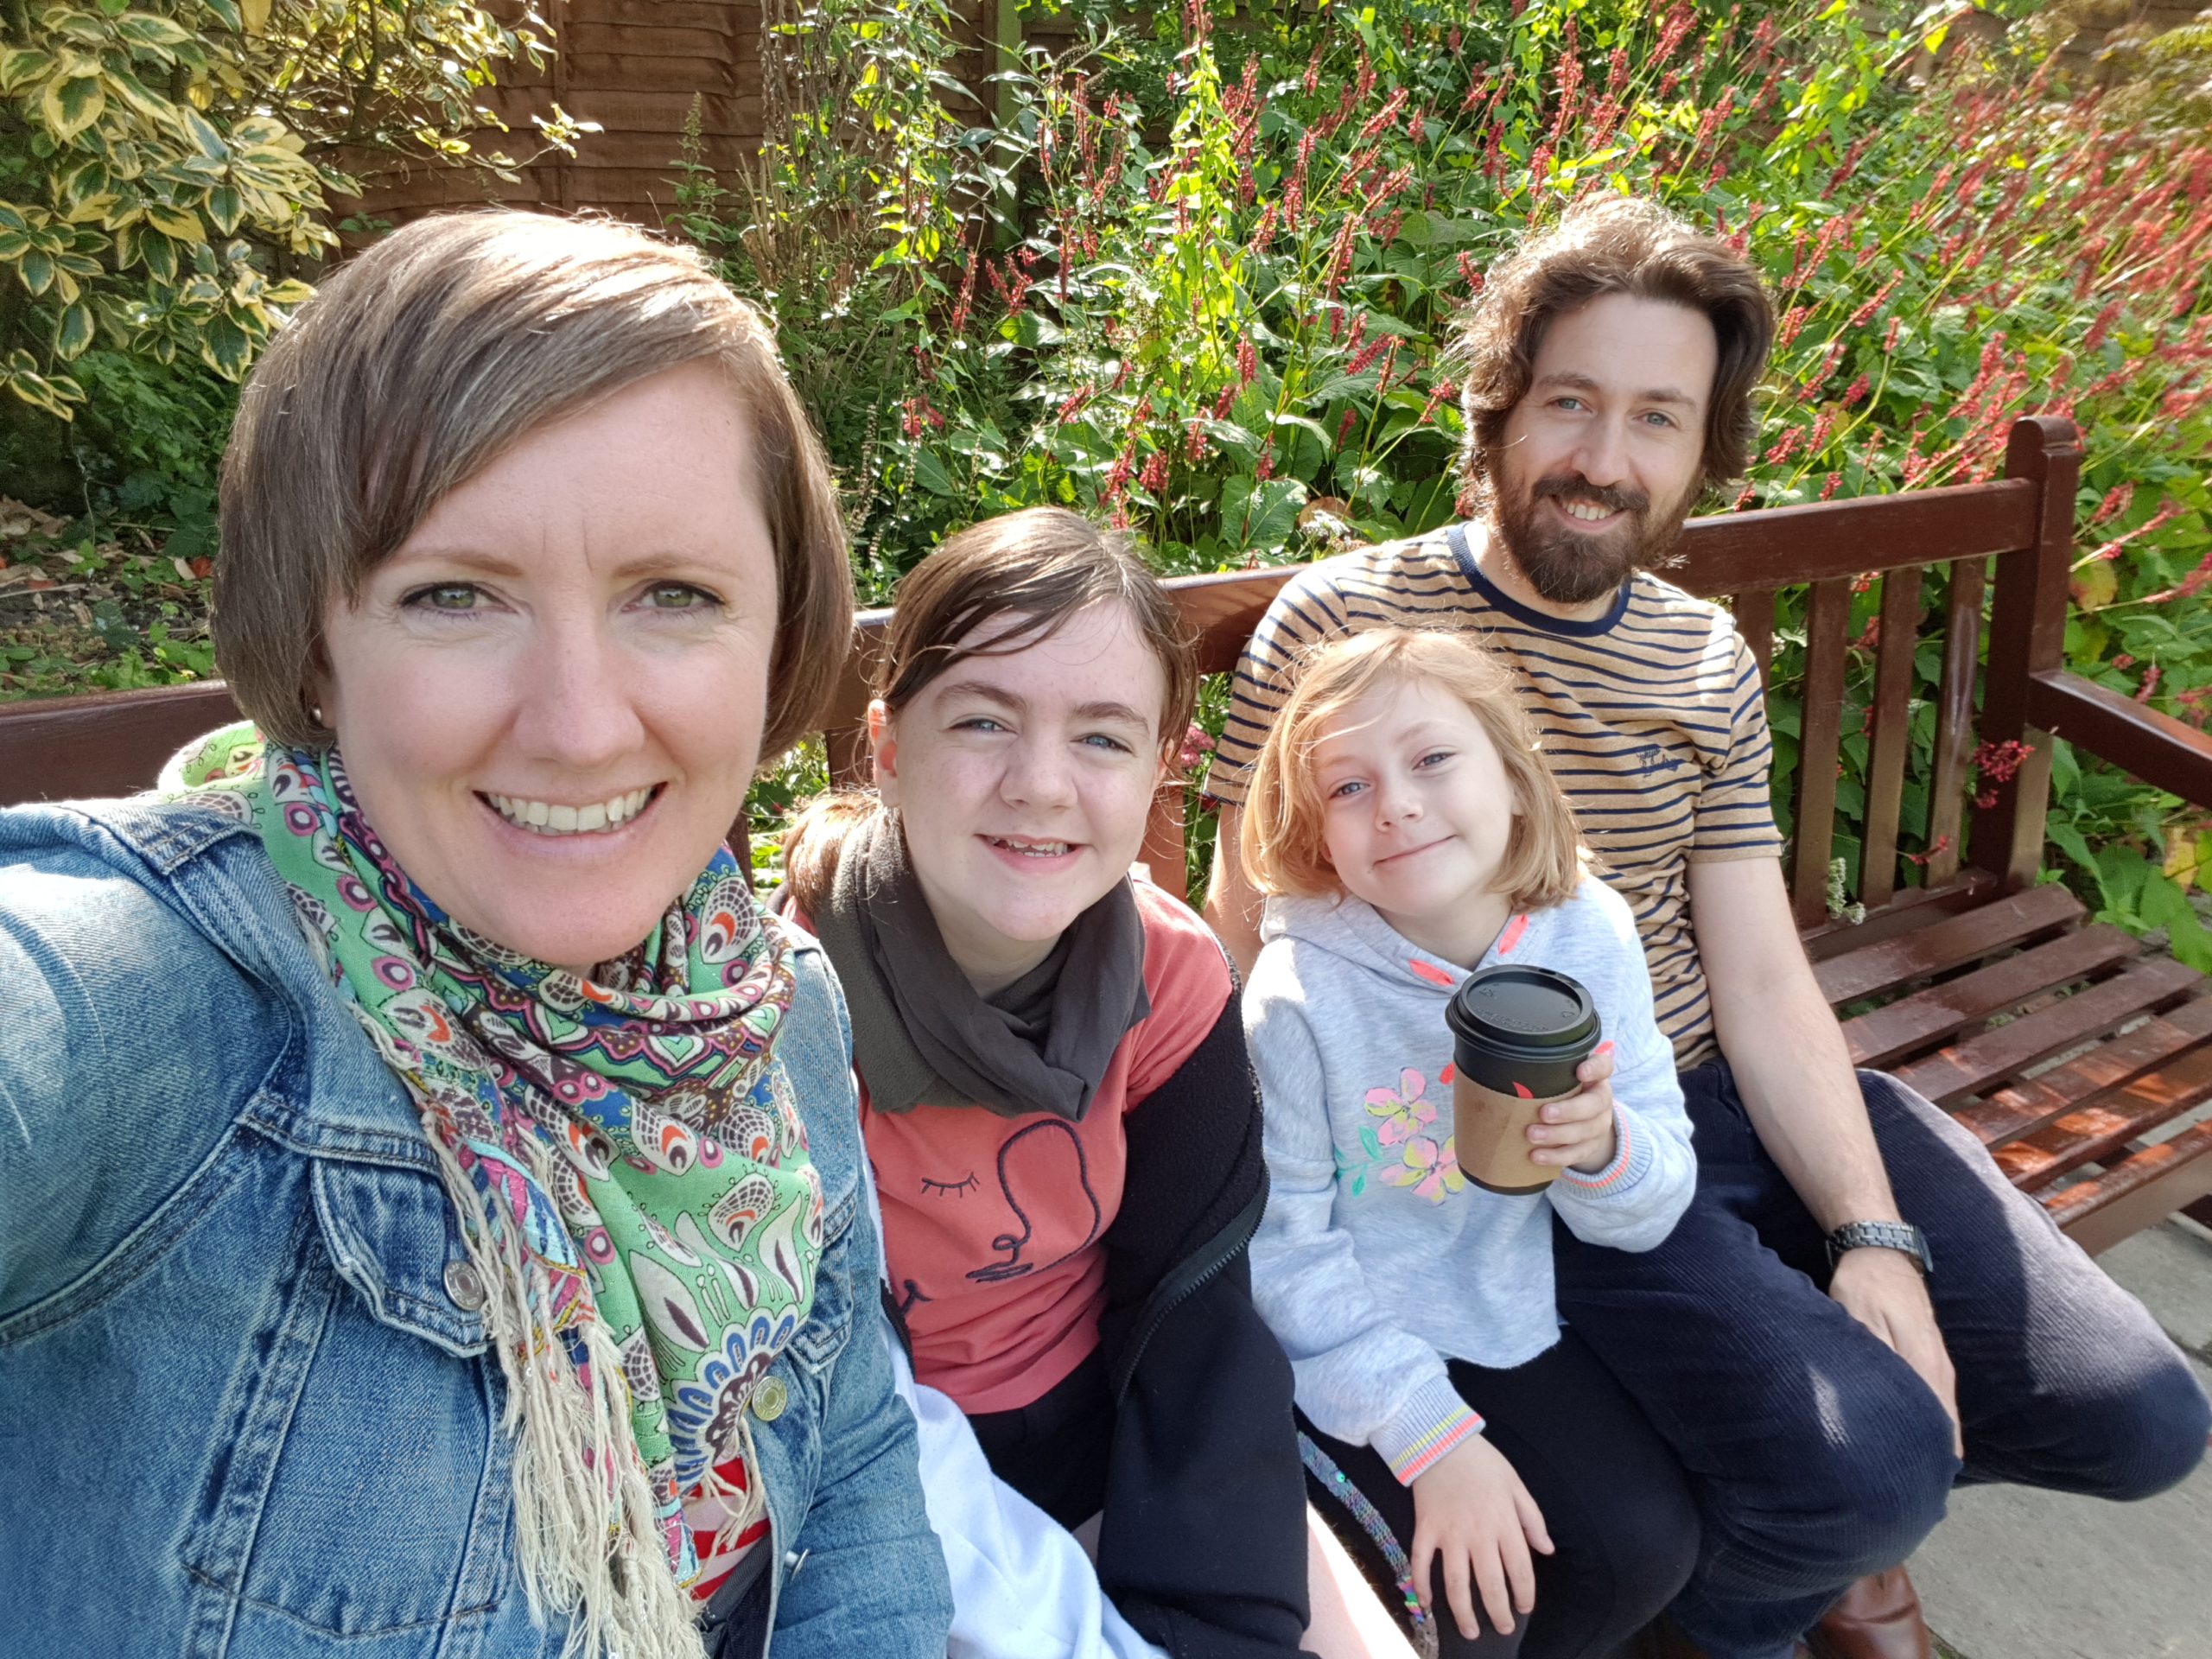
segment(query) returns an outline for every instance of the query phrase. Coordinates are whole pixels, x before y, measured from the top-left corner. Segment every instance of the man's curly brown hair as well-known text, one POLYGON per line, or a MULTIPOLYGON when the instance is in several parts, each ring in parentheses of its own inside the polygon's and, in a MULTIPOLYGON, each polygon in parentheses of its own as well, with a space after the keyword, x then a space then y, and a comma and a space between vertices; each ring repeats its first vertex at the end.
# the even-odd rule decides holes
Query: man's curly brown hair
POLYGON ((1462 320, 1452 356, 1459 373, 1466 433, 1461 456, 1463 476, 1482 500, 1491 499, 1508 418, 1529 391, 1537 353, 1552 321, 1614 293, 1677 305, 1704 314, 1713 327, 1719 353, 1703 448, 1703 484, 1710 489, 1743 474, 1756 432, 1752 393, 1764 372, 1775 332, 1774 309, 1758 275, 1746 259, 1649 200, 1598 194, 1575 202, 1554 226, 1525 243, 1490 272, 1486 284, 1462 320))

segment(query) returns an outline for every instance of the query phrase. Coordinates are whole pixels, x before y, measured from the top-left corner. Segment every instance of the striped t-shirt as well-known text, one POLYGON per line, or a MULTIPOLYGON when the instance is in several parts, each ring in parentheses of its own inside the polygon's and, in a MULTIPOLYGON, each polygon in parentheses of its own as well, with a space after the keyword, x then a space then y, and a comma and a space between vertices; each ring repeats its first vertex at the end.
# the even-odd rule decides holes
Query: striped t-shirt
POLYGON ((1770 746, 1758 666, 1726 612, 1643 572, 1634 575, 1605 617, 1580 623, 1540 613, 1502 592, 1478 570, 1464 524, 1410 540, 1360 550, 1318 563, 1293 578, 1276 597, 1243 655, 1207 790, 1224 803, 1243 804, 1254 759, 1285 693, 1287 672, 1301 648, 1365 628, 1389 625, 1470 629, 1513 667, 1554 775, 1568 797, 1604 876, 1631 907, 1652 976, 1656 1020, 1686 1067, 1716 1052, 1709 998, 1688 913, 1688 865, 1694 861, 1779 856, 1781 844, 1768 797, 1770 746))

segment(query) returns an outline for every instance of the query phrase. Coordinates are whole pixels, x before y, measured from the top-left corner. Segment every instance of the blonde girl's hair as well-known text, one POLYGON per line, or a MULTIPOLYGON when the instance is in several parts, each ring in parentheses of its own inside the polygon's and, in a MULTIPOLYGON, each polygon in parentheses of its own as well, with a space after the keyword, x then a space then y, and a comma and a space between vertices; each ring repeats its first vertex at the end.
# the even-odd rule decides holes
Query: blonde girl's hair
POLYGON ((1574 893, 1588 861, 1571 809, 1544 762, 1532 728, 1520 705, 1510 671, 1465 634, 1440 630, 1383 626, 1326 643, 1304 654, 1294 665, 1293 687, 1261 749, 1243 817, 1240 849, 1245 868, 1262 893, 1310 897, 1339 896, 1344 890, 1325 850, 1324 801, 1314 774, 1312 753, 1344 710, 1377 687, 1422 681, 1440 687, 1464 704, 1497 748, 1517 806, 1496 883, 1516 911, 1528 912, 1562 903, 1574 893))
MULTIPOLYGON (((1103 603, 1123 606, 1162 672, 1163 697, 1155 737, 1162 760, 1172 759, 1185 735, 1194 705, 1198 679, 1193 640, 1166 590, 1123 535, 1099 528, 1076 512, 1056 507, 1033 507, 983 520, 950 537, 901 580, 871 687, 894 716, 931 682, 972 655, 1010 655, 1049 637, 1077 615, 1103 603), (1005 619, 1007 624, 980 651, 970 643, 978 630, 1005 619)), ((874 791, 839 791, 817 798, 793 819, 784 837, 786 887, 801 908, 811 915, 827 898, 844 840, 876 810, 874 791)))

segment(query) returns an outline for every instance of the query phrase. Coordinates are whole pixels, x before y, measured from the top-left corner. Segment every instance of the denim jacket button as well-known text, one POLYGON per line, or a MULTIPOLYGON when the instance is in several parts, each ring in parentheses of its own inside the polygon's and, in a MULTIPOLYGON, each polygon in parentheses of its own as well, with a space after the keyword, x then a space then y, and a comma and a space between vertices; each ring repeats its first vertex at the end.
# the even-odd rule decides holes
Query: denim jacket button
POLYGON ((775 1421, 782 1414, 788 1402, 788 1388, 779 1377, 771 1375, 762 1378, 753 1392, 751 1402, 751 1409, 757 1419, 764 1423, 775 1421))
POLYGON ((448 1262, 443 1271, 443 1281, 448 1295, 457 1306, 466 1312, 475 1312, 483 1306, 486 1300, 486 1289, 477 1269, 467 1261, 457 1260, 448 1262))

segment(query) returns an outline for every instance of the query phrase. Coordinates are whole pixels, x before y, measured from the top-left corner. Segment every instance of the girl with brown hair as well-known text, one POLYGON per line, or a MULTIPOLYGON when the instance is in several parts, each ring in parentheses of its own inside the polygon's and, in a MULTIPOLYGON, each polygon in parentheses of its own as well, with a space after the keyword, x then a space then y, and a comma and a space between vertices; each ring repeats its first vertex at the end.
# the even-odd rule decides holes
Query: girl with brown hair
POLYGON ((1306 1549, 1287 1363, 1251 1304, 1245 1249, 1265 1202, 1257 1103, 1226 957, 1180 899, 1128 873, 1194 700, 1192 660, 1166 595, 1125 544, 1065 511, 1033 508, 965 530, 918 566, 900 590, 868 715, 877 790, 817 802, 785 842, 792 899, 837 967, 851 1007, 866 1143, 881 1193, 891 1297, 904 1318, 917 1376, 960 1404, 999 1478, 1070 1529, 1099 1516, 1098 1579, 1123 1616, 1147 1639, 1180 1655, 1255 1656, 1296 1650, 1305 1623, 1306 1549))

